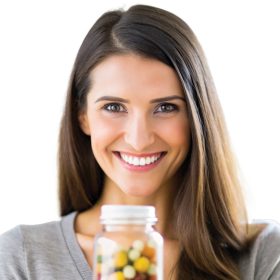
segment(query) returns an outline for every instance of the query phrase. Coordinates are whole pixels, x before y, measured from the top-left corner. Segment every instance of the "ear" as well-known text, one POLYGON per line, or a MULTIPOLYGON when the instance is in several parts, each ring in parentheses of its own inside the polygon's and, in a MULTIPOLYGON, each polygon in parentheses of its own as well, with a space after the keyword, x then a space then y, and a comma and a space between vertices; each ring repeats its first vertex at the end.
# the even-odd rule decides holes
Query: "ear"
POLYGON ((88 118, 86 112, 81 112, 81 114, 80 112, 78 116, 79 124, 81 129, 85 134, 90 136, 91 132, 90 134, 90 128, 88 118))

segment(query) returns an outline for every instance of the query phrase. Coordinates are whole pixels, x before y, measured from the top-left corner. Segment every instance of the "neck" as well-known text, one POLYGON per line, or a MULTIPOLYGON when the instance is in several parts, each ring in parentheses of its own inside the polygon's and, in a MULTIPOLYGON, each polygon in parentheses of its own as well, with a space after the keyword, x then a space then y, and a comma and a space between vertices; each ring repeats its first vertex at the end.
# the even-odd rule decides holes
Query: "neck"
POLYGON ((96 232, 97 222, 99 223, 100 209, 102 205, 107 204, 139 205, 150 205, 156 207, 156 213, 158 220, 157 224, 155 226, 156 230, 161 233, 164 238, 172 239, 176 239, 175 229, 173 215, 173 206, 174 196, 171 189, 170 185, 163 186, 158 192, 149 196, 141 197, 130 196, 123 193, 119 188, 109 181, 105 182, 103 192, 101 197, 97 204, 96 204, 87 212, 88 222, 88 232, 96 232))

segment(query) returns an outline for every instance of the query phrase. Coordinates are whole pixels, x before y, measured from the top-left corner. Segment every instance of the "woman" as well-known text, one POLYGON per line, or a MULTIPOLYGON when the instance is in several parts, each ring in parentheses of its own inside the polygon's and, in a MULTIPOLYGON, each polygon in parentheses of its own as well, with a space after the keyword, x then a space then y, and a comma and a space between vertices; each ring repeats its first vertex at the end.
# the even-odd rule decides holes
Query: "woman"
POLYGON ((185 22, 169 12, 152 7, 137 5, 126 11, 112 11, 101 16, 88 33, 79 51, 73 68, 61 127, 59 153, 59 189, 61 221, 32 226, 19 226, 4 234, 0 240, 0 279, 92 279, 92 239, 101 228, 99 221, 100 207, 104 204, 118 204, 155 205, 159 221, 156 229, 163 235, 165 243, 164 270, 165 279, 280 279, 280 230, 277 224, 247 225, 246 213, 233 156, 230 147, 223 115, 207 63, 200 45, 192 31, 185 22))

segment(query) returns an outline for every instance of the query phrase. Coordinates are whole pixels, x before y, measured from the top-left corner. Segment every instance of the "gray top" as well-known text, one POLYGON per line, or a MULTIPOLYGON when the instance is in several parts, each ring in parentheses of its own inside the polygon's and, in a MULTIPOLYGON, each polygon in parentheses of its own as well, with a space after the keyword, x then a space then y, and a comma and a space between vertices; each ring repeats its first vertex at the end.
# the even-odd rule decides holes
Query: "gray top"
MULTIPOLYGON (((0 279, 11 280, 21 280, 30 279, 42 280, 59 279, 76 280, 80 279, 88 280, 92 280, 92 272, 75 237, 74 226, 74 222, 77 212, 73 212, 60 220, 37 225, 20 225, 8 231, 0 236, 0 279)), ((280 226, 276 223, 270 222, 260 234, 249 251, 240 258, 239 263, 242 276, 242 279, 249 280, 253 279, 258 280, 280 280, 280 226)))

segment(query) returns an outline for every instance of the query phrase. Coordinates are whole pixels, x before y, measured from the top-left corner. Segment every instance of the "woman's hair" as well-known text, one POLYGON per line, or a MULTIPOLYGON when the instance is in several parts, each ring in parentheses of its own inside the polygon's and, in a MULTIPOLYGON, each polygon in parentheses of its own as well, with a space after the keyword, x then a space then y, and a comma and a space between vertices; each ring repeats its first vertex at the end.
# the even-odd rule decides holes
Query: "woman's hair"
POLYGON ((176 268, 176 279, 239 279, 237 256, 245 246, 247 238, 246 232, 247 228, 246 212, 240 187, 236 165, 231 149, 222 110, 216 92, 201 46, 189 26, 182 20, 171 13, 155 7, 136 5, 126 11, 118 10, 105 13, 97 20, 85 38, 78 52, 72 72, 69 85, 65 109, 61 124, 59 148, 59 194, 61 215, 65 215, 73 211, 83 211, 93 206, 99 199, 102 193, 104 175, 91 150, 90 137, 84 134, 80 127, 78 116, 86 107, 86 96, 90 87, 90 73, 95 66, 111 55, 131 53, 158 60, 172 67, 176 72, 181 82, 184 91, 191 130, 191 147, 188 155, 180 169, 183 175, 174 203, 174 216, 181 252, 176 268))

